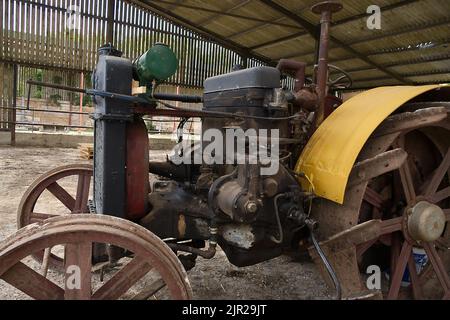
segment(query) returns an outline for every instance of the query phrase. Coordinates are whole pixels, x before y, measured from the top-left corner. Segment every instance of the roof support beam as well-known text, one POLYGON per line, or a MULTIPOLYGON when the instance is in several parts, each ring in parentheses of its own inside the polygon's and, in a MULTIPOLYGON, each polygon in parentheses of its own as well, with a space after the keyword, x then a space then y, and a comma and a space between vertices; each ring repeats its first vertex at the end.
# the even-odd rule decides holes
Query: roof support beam
MULTIPOLYGON (((431 62, 435 62, 447 60, 450 60, 450 53, 445 55, 435 56, 416 59, 407 60, 399 62, 391 63, 383 65, 385 67, 391 67, 404 66, 414 64, 419 64, 431 62)), ((427 72, 424 74, 420 72, 404 74, 401 75, 405 77, 416 76, 436 74, 443 74, 450 73, 450 70, 434 70, 436 71, 427 72)), ((361 67, 359 68, 349 69, 345 70, 350 73, 355 72, 367 71, 372 70, 377 70, 372 67, 361 67)), ((330 62, 335 62, 334 60, 330 62)))
MULTIPOLYGON (((376 63, 367 57, 343 42, 336 38, 330 35, 330 40, 342 48, 354 55, 358 58, 382 71, 387 74, 403 83, 408 84, 412 82, 406 79, 405 79, 396 73, 391 71, 376 63)), ((318 34, 315 26, 291 11, 270 0, 259 0, 274 10, 281 13, 289 18, 294 21, 298 23, 303 27, 316 39, 318 38, 318 34)))
MULTIPOLYGON (((374 37, 357 40, 347 44, 351 46, 362 43, 365 43, 386 38, 424 30, 431 28, 436 27, 447 25, 450 23, 450 18, 448 17, 435 21, 429 22, 418 25, 408 26, 400 30, 396 30, 386 33, 374 36, 374 37)), ((381 54, 395 52, 393 47, 393 49, 379 50, 378 51, 366 52, 364 54, 365 56, 381 54)), ((290 59, 305 55, 310 55, 315 53, 313 52, 305 52, 293 54, 289 56, 283 56, 282 58, 290 59)), ((282 57, 275 57, 274 60, 280 59, 282 57)), ((250 50, 256 50, 255 47, 251 47, 250 50)), ((401 47, 397 52, 403 50, 401 47)), ((404 50, 411 50, 405 47, 404 50)), ((426 42, 426 40, 423 41, 426 42)))
MULTIPOLYGON (((207 24, 214 20, 222 15, 222 13, 218 13, 197 23, 197 25, 202 26, 207 24)), ((225 13, 229 13, 248 4, 248 3, 252 1, 253 0, 245 0, 238 4, 225 11, 225 13)))
MULTIPOLYGON (((302 33, 297 33, 290 35, 283 38, 273 40, 254 46, 249 49, 255 50, 275 45, 276 44, 292 40, 296 38, 305 34, 306 33, 300 34, 302 33)), ((405 0, 397 3, 385 6, 380 8, 382 12, 392 10, 413 3, 418 2, 418 0, 405 0)), ((342 19, 335 22, 332 22, 332 26, 338 26, 347 23, 356 21, 363 18, 367 17, 366 13, 361 14, 342 19)))
MULTIPOLYGON (((405 73, 401 75, 408 78, 410 77, 423 76, 439 75, 444 74, 448 74, 450 73, 450 69, 445 69, 447 70, 433 70, 421 72, 415 72, 405 73)), ((390 77, 388 76, 374 76, 376 77, 371 77, 354 79, 353 81, 357 83, 360 82, 383 80, 390 79, 390 77)))
MULTIPOLYGON (((230 9, 224 12, 203 7, 189 5, 181 3, 177 4, 173 2, 162 0, 152 0, 152 1, 167 5, 170 4, 176 5, 176 7, 183 8, 191 9, 197 11, 201 11, 216 14, 215 16, 228 16, 233 18, 247 20, 251 21, 260 22, 271 25, 276 25, 289 28, 298 29, 300 26, 286 23, 279 23, 275 21, 270 21, 253 17, 243 15, 228 13, 233 10, 237 7, 240 7, 247 2, 245 2, 233 7, 230 9)), ((204 22, 200 22, 195 24, 200 26, 204 24, 204 22)), ((212 19, 212 17, 205 19, 207 20, 212 19)))
POLYGON ((294 34, 293 34, 280 38, 275 39, 249 48, 252 50, 256 50, 264 48, 283 43, 284 42, 290 41, 292 40, 308 34, 310 34, 307 32, 298 32, 294 34))
POLYGON ((155 4, 153 1, 147 0, 129 0, 138 5, 156 13, 166 18, 199 34, 203 37, 212 41, 216 42, 224 47, 234 51, 241 55, 253 57, 262 61, 270 65, 274 64, 272 60, 266 57, 251 51, 239 44, 208 30, 203 27, 194 25, 188 20, 184 18, 173 13, 173 12, 155 4))
MULTIPOLYGON (((446 53, 448 54, 444 54, 432 56, 425 56, 414 59, 412 59, 401 61, 390 63, 383 64, 383 67, 387 68, 414 64, 418 64, 430 62, 435 62, 439 61, 450 60, 450 53, 446 53)), ((361 67, 354 69, 348 70, 348 72, 352 72, 368 70, 375 69, 374 67, 361 67)), ((337 63, 354 59, 354 57, 347 57, 349 58, 330 60, 331 63, 337 63)), ((312 67, 314 65, 310 64, 306 66, 308 67, 312 67)))

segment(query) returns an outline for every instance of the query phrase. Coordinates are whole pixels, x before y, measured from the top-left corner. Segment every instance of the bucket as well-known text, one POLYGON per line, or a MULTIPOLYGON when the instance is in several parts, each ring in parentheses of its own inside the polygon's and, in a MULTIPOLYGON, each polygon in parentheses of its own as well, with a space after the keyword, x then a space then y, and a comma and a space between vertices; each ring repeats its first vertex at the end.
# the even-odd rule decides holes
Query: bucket
MULTIPOLYGON (((417 274, 419 274, 424 268, 428 261, 428 258, 423 248, 413 247, 412 252, 413 250, 413 257, 415 262, 416 270, 417 274)), ((403 287, 408 287, 411 283, 410 273, 409 270, 408 266, 407 266, 403 275, 401 285, 403 287)), ((390 269, 386 269, 388 270, 385 270, 385 275, 388 280, 390 279, 390 269)))

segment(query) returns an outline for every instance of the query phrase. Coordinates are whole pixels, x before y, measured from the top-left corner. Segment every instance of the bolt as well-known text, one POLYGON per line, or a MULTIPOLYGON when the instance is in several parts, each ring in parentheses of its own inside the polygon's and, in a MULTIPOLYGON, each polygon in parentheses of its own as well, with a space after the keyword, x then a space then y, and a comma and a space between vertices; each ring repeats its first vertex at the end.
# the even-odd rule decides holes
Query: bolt
POLYGON ((250 214, 256 213, 258 209, 258 205, 254 201, 250 201, 246 204, 245 209, 247 213, 252 213, 250 214))

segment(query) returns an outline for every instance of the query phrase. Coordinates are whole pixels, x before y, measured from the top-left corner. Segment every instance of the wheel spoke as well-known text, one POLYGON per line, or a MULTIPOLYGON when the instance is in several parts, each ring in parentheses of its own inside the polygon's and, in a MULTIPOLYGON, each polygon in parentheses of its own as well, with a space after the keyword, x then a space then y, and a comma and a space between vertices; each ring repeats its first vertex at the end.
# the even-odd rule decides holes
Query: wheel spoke
POLYGON ((415 263, 413 254, 412 253, 409 257, 408 262, 408 267, 410 275, 411 281, 411 286, 413 293, 414 299, 423 299, 423 295, 420 280, 418 276, 415 263))
POLYGON ((401 251, 396 263, 395 262, 395 267, 394 272, 390 275, 392 276, 391 283, 388 295, 388 299, 396 299, 398 296, 404 272, 410 255, 412 251, 412 245, 405 241, 404 242, 401 251))
POLYGON ((47 191, 48 190, 60 201, 70 210, 73 211, 75 204, 75 199, 62 187, 56 182, 54 182, 47 187, 47 191))
POLYGON ((398 217, 390 219, 384 220, 383 219, 381 226, 381 231, 380 236, 386 234, 392 233, 396 231, 400 231, 402 229, 402 225, 403 217, 398 217))
POLYGON ((392 274, 395 269, 400 252, 401 246, 399 233, 392 233, 391 238, 390 257, 390 267, 391 277, 390 282, 392 282, 392 274))
POLYGON ((149 286, 143 289, 140 293, 136 294, 133 298, 133 300, 148 300, 148 299, 159 291, 166 286, 165 282, 160 278, 154 282, 149 286))
POLYGON ((83 242, 81 243, 74 243, 66 244, 65 249, 65 295, 64 293, 65 299, 77 299, 86 300, 91 298, 91 281, 92 243, 88 242, 83 242))
POLYGON ((357 257, 361 257, 364 253, 378 241, 378 238, 376 238, 361 244, 358 244, 356 247, 356 251, 357 257))
POLYGON ((30 216, 30 223, 39 223, 48 219, 59 216, 57 215, 49 214, 33 212, 30 216))
POLYGON ((446 172, 449 170, 450 166, 450 147, 444 157, 444 158, 439 166, 434 172, 432 178, 427 187, 425 191, 425 196, 432 196, 437 190, 444 177, 446 172))
POLYGON ((437 192, 433 195, 432 194, 431 199, 432 203, 438 203, 443 200, 450 197, 450 187, 447 187, 437 192))
POLYGON ((369 187, 367 187, 364 196, 364 200, 375 207, 376 208, 381 211, 382 210, 384 201, 381 195, 369 187))
POLYGON ((429 243, 424 243, 423 246, 431 263, 439 281, 444 289, 444 295, 445 297, 449 296, 450 292, 450 280, 445 267, 442 261, 433 244, 429 243))
MULTIPOLYGON (((415 192, 414 185, 410 168, 408 158, 399 169, 399 172, 402 186, 405 198, 408 204, 413 202, 416 196, 415 192)), ((405 145, 405 136, 401 136, 394 144, 395 148, 396 147, 402 148, 406 152, 405 145)))
POLYGON ((129 263, 120 270, 110 279, 101 287, 95 292, 92 298, 95 299, 108 300, 117 299, 121 296, 138 281, 149 272, 152 268, 143 257, 134 257, 129 263))
POLYGON ((73 213, 88 213, 88 208, 87 208, 89 196, 90 187, 90 183, 91 177, 88 175, 80 174, 78 180, 77 191, 73 213))
POLYGON ((41 273, 44 277, 47 277, 49 260, 51 253, 51 249, 53 249, 49 247, 44 250, 43 261, 42 259, 41 270, 40 269, 41 273))
POLYGON ((446 216, 446 221, 450 221, 450 209, 444 209, 443 211, 446 216))
POLYGON ((25 293, 34 299, 51 300, 55 299, 60 300, 64 298, 64 290, 34 270, 30 268, 21 262, 18 262, 1 276, 2 279, 16 288, 25 293))
POLYGON ((405 161, 405 162, 399 169, 401 181, 405 197, 407 203, 412 203, 414 200, 416 196, 412 177, 409 166, 408 161, 405 161))

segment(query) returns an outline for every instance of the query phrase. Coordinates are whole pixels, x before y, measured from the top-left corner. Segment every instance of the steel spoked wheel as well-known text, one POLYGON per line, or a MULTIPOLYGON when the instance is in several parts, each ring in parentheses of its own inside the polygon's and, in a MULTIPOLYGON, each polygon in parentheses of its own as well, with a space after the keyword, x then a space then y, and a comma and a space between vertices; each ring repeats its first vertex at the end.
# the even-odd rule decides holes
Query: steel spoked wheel
MULTIPOLYGON (((89 213, 88 202, 92 192, 92 183, 93 169, 92 165, 86 164, 75 164, 58 167, 42 175, 32 183, 24 194, 19 205, 17 216, 17 223, 18 229, 22 228, 32 223, 41 222, 47 219, 61 215, 85 213, 89 213)), ((44 260, 50 266, 54 268, 61 268, 63 252, 60 248, 50 248, 46 252, 36 253, 33 257, 39 261, 44 260)))
POLYGON ((165 287, 167 292, 161 298, 184 299, 192 299, 192 291, 185 270, 171 249, 155 235, 141 226, 126 220, 109 216, 80 214, 76 215, 52 218, 41 224, 34 224, 21 229, 0 244, 0 278, 35 299, 92 299, 149 298, 165 287), (50 279, 26 264, 27 257, 58 245, 65 245, 65 256, 63 261, 65 273, 61 279, 50 279), (121 249, 127 253, 115 266, 119 269, 102 282, 96 281, 93 276, 96 267, 92 265, 93 244, 100 244, 121 249))
POLYGON ((358 161, 354 167, 347 186, 344 204, 340 205, 321 199, 316 205, 314 213, 320 222, 320 235, 326 250, 342 284, 344 296, 350 298, 376 296, 391 299, 434 299, 439 298, 450 299, 450 225, 450 123, 447 116, 447 109, 443 107, 434 107, 394 115, 387 119, 376 131, 360 153, 358 161), (369 286, 367 280, 372 273, 367 270, 374 265, 380 272, 380 288, 369 286))

